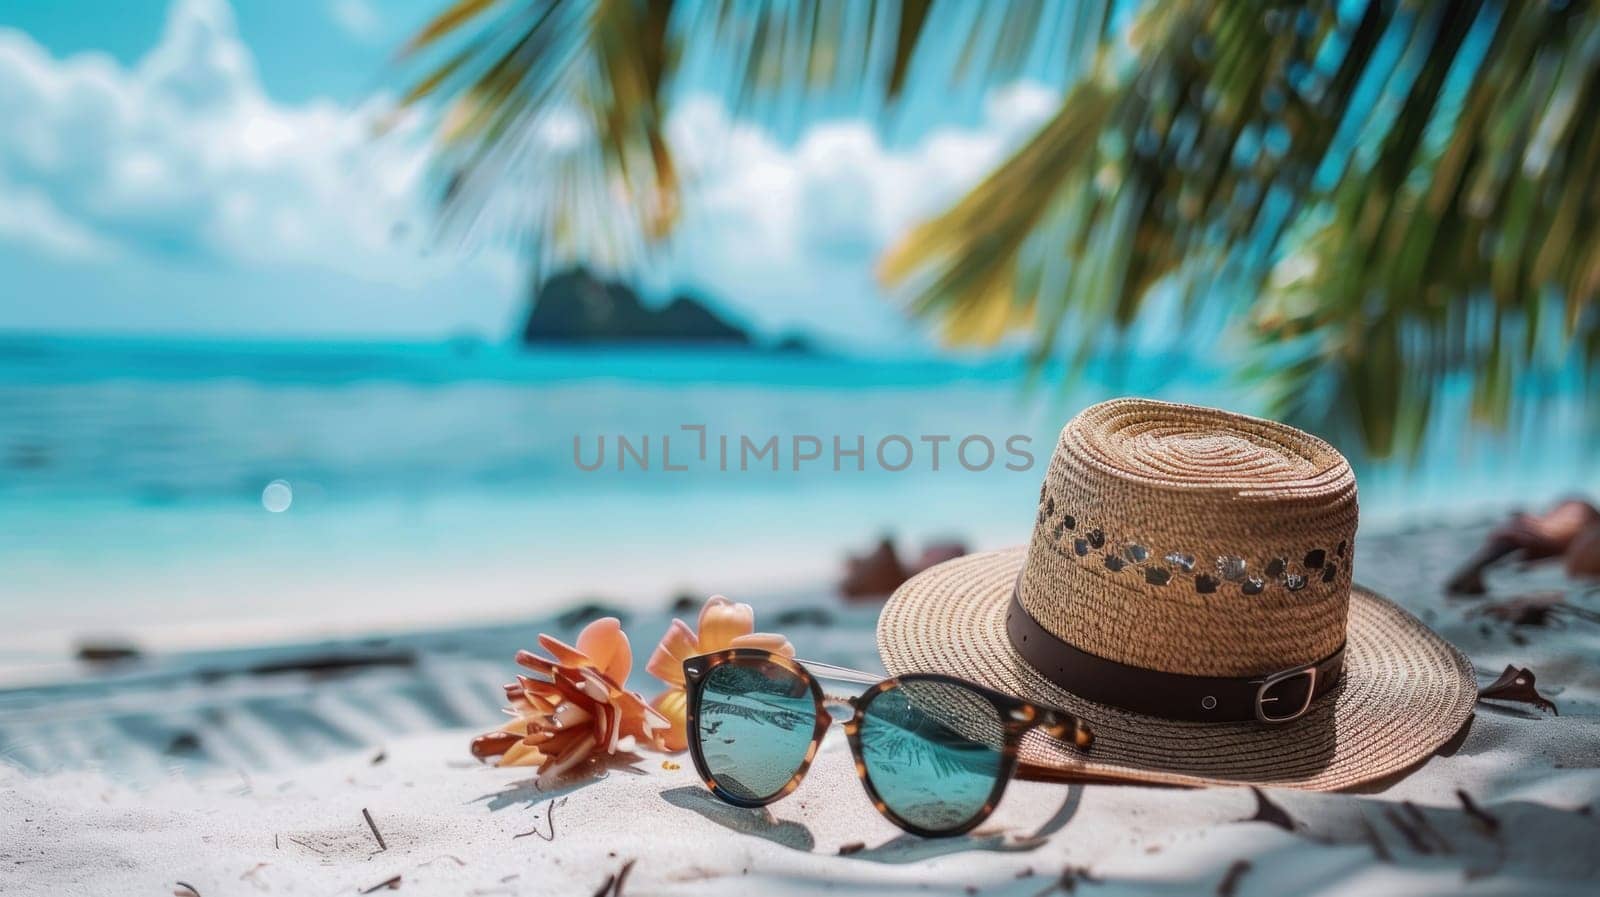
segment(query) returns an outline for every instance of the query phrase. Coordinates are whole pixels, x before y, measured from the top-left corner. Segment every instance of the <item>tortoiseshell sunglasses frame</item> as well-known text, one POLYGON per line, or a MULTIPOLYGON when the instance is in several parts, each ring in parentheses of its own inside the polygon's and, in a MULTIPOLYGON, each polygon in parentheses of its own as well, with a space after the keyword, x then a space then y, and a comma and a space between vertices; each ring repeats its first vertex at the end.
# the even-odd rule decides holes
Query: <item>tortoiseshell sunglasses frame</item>
POLYGON ((848 704, 854 712, 843 724, 854 761, 856 773, 875 808, 899 828, 922 837, 960 836, 981 824, 996 809, 1017 767, 1021 742, 1026 733, 1036 728, 1085 750, 1093 745, 1093 733, 1087 724, 1067 711, 1023 700, 956 677, 939 674, 912 674, 880 680, 855 697, 827 698, 816 678, 800 660, 756 648, 734 648, 687 658, 683 664, 687 698, 686 723, 689 751, 699 776, 718 798, 737 807, 756 808, 770 804, 796 791, 806 774, 834 717, 827 709, 828 704, 848 704), (879 794, 866 767, 859 732, 866 710, 875 698, 905 682, 938 682, 962 688, 987 700, 996 710, 1004 732, 999 771, 994 785, 984 804, 972 817, 954 828, 936 830, 924 828, 897 815, 879 794), (698 719, 705 682, 714 668, 740 659, 768 662, 796 675, 807 684, 813 698, 815 718, 814 729, 803 760, 793 776, 775 793, 759 800, 738 796, 722 788, 709 769, 701 745, 698 719))

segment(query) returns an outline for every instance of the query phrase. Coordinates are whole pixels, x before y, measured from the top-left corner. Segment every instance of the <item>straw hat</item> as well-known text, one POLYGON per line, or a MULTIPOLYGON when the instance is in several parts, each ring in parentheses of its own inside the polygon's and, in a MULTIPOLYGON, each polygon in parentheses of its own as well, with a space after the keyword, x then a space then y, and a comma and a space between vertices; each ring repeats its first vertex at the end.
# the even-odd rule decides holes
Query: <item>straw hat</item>
POLYGON ((890 597, 877 627, 880 652, 891 674, 938 671, 1071 710, 1089 720, 1098 738, 1088 753, 1038 735, 1023 745, 1022 761, 1071 773, 1100 773, 1175 784, 1257 784, 1333 791, 1401 772, 1426 758, 1462 728, 1477 697, 1473 669, 1464 655, 1394 603, 1350 581, 1357 516, 1356 484, 1349 463, 1327 443, 1286 425, 1212 409, 1124 398, 1087 408, 1064 428, 1045 477, 1029 546, 971 555, 935 566, 908 581, 890 597))

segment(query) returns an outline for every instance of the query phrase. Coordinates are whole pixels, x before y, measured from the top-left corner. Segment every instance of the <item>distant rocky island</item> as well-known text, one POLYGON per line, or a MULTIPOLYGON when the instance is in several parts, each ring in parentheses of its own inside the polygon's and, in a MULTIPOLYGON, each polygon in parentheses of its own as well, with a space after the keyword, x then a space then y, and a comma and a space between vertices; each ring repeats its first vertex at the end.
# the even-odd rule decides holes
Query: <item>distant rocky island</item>
POLYGON ((551 277, 539 288, 521 333, 524 345, 711 345, 783 352, 809 353, 814 349, 806 338, 794 334, 763 345, 748 330, 729 321, 695 297, 680 293, 659 309, 647 308, 633 289, 623 283, 601 279, 584 268, 574 268, 551 277))

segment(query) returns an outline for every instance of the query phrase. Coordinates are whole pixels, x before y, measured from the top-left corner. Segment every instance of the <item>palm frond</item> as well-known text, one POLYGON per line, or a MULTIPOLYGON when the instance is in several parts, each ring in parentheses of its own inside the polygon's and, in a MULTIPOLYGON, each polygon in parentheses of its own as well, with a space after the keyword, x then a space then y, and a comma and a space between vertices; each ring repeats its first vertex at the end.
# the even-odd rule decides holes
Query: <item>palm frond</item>
POLYGON ((1248 330, 1262 355, 1250 370, 1270 376, 1278 413, 1329 433, 1356 432, 1374 455, 1415 447, 1430 414, 1432 394, 1452 372, 1474 371, 1474 408, 1485 421, 1504 422, 1524 379, 1565 352, 1578 351, 1594 366, 1593 340, 1571 339, 1592 322, 1600 244, 1597 120, 1576 112, 1597 102, 1600 16, 1584 5, 1450 3, 1218 2, 1148 5, 1141 13, 1133 63, 1102 57, 1092 79, 1072 92, 1053 121, 954 207, 911 232, 885 259, 882 277, 910 294, 914 311, 938 317, 955 340, 992 341, 1016 326, 1033 330, 1036 359, 1052 356, 1065 333, 1080 364, 1106 334, 1131 325, 1159 283, 1178 291, 1189 314, 1199 301, 1224 304, 1248 330), (1553 335, 1538 322, 1553 302, 1562 305, 1563 332, 1553 335))
POLYGON ((621 264, 669 234, 679 215, 681 185, 664 126, 685 42, 732 62, 727 90, 738 109, 769 108, 822 95, 851 95, 865 104, 899 103, 915 72, 946 63, 942 81, 980 86, 1014 77, 1031 58, 1097 43, 1110 5, 1030 1, 987 7, 929 0, 833 0, 799 3, 777 0, 457 0, 402 48, 402 61, 428 63, 403 94, 401 104, 435 116, 436 164, 446 223, 474 232, 514 232, 540 261, 571 260, 621 264), (961 47, 958 54, 930 53, 928 44, 961 47))
MULTIPOLYGON (((1595 325, 1597 283, 1591 275, 1600 253, 1600 122, 1577 111, 1600 100, 1600 17, 1585 8, 1521 4, 1504 7, 1450 9, 1411 28, 1427 49, 1393 124, 1377 137, 1370 164, 1350 168, 1335 187, 1311 199, 1328 214, 1302 237, 1309 252, 1300 276, 1272 282, 1252 324, 1259 341, 1276 340, 1286 326, 1309 330, 1319 338, 1314 356, 1343 376, 1347 420, 1331 419, 1324 426, 1348 425, 1351 410, 1369 446, 1379 452, 1417 450, 1433 396, 1451 376, 1471 372, 1473 414, 1486 425, 1504 427, 1529 381, 1577 362, 1592 369, 1600 359, 1577 335, 1595 325), (1279 309, 1305 308, 1296 321, 1279 309)), ((1285 407, 1305 392, 1303 377, 1285 376, 1276 385, 1285 407)))
POLYGON ((1033 65, 1066 81, 1104 38, 1113 3, 1036 0, 983 4, 930 0, 819 0, 797 3, 786 0, 708 0, 706 21, 694 31, 707 36, 702 45, 733 59, 732 94, 740 111, 758 110, 768 116, 807 98, 832 97, 876 113, 890 112, 919 86, 948 99, 950 92, 970 89, 978 93, 994 84, 1012 81, 1033 65))
POLYGON ((460 0, 423 29, 403 50, 405 59, 440 50, 446 55, 421 74, 401 102, 415 108, 436 97, 448 97, 443 107, 427 107, 435 119, 437 168, 446 225, 516 234, 533 253, 537 270, 580 260, 615 268, 633 259, 642 244, 669 232, 678 214, 678 179, 665 136, 664 83, 676 61, 677 48, 670 30, 672 0, 460 0))
MULTIPOLYGON (((1070 93, 1056 116, 996 172, 948 212, 923 224, 888 253, 882 273, 890 284, 910 286, 918 312, 968 317, 985 294, 965 287, 975 279, 990 284, 999 276, 982 269, 998 269, 1023 289, 1009 297, 1021 320, 1031 315, 1042 355, 1048 355, 1067 320, 1087 341, 1134 320, 1150 287, 1181 268, 1189 270, 1191 284, 1203 283, 1221 262, 1221 247, 1246 240, 1257 225, 1266 186, 1281 180, 1303 186, 1311 177, 1303 158, 1325 148, 1333 132, 1332 118, 1288 84, 1290 69, 1334 36, 1332 5, 1291 26, 1242 3, 1153 5, 1139 21, 1133 61, 1103 50, 1087 79, 1070 93), (1269 134, 1290 145, 1272 153, 1260 148, 1269 134)), ((1350 35, 1351 55, 1370 53, 1370 24, 1350 35)), ((1352 73, 1335 70, 1322 90, 1348 94, 1352 73)), ((995 333, 969 333, 957 328, 952 337, 992 340, 995 333)), ((1359 72, 1363 58, 1349 59, 1349 68, 1359 72)))
POLYGON ((1105 340, 1135 327, 1163 326, 1193 352, 1221 351, 1216 321, 1249 338, 1243 369, 1269 384, 1278 414, 1331 435, 1354 433, 1374 455, 1414 449, 1427 430, 1441 385, 1465 379, 1478 420, 1501 426, 1524 406, 1525 385, 1563 366, 1580 366, 1588 383, 1600 380, 1600 116, 1600 11, 1590 4, 1472 0, 1414 4, 1377 0, 1147 0, 1132 11, 1107 2, 974 4, 934 0, 702 0, 456 0, 404 48, 405 59, 430 61, 403 101, 434 113, 445 222, 521 235, 537 262, 582 260, 617 267, 669 233, 679 213, 681 184, 664 126, 683 56, 709 53, 723 60, 738 108, 769 113, 790 101, 844 95, 891 110, 915 88, 985 87, 1055 58, 1067 95, 1057 115, 951 209, 917 227, 883 257, 879 274, 953 341, 992 342, 1018 329, 1033 334, 1036 363, 1067 355, 1080 367, 1105 340), (1112 18, 1132 20, 1127 40, 1109 38, 1112 18), (1177 309, 1178 321, 1149 321, 1153 305, 1177 309))
POLYGON ((499 4, 502 0, 457 0, 432 19, 415 35, 405 44, 401 51, 402 57, 413 54, 444 38, 490 8, 499 4))

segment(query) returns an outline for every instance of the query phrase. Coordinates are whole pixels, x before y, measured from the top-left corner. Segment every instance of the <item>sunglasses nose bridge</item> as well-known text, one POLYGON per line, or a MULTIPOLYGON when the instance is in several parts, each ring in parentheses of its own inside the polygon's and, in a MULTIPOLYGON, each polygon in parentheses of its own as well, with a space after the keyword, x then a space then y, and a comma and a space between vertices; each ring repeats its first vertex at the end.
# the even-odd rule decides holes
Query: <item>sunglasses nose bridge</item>
POLYGON ((831 695, 824 696, 823 706, 824 712, 828 715, 830 722, 847 723, 854 718, 857 710, 854 698, 831 695))

